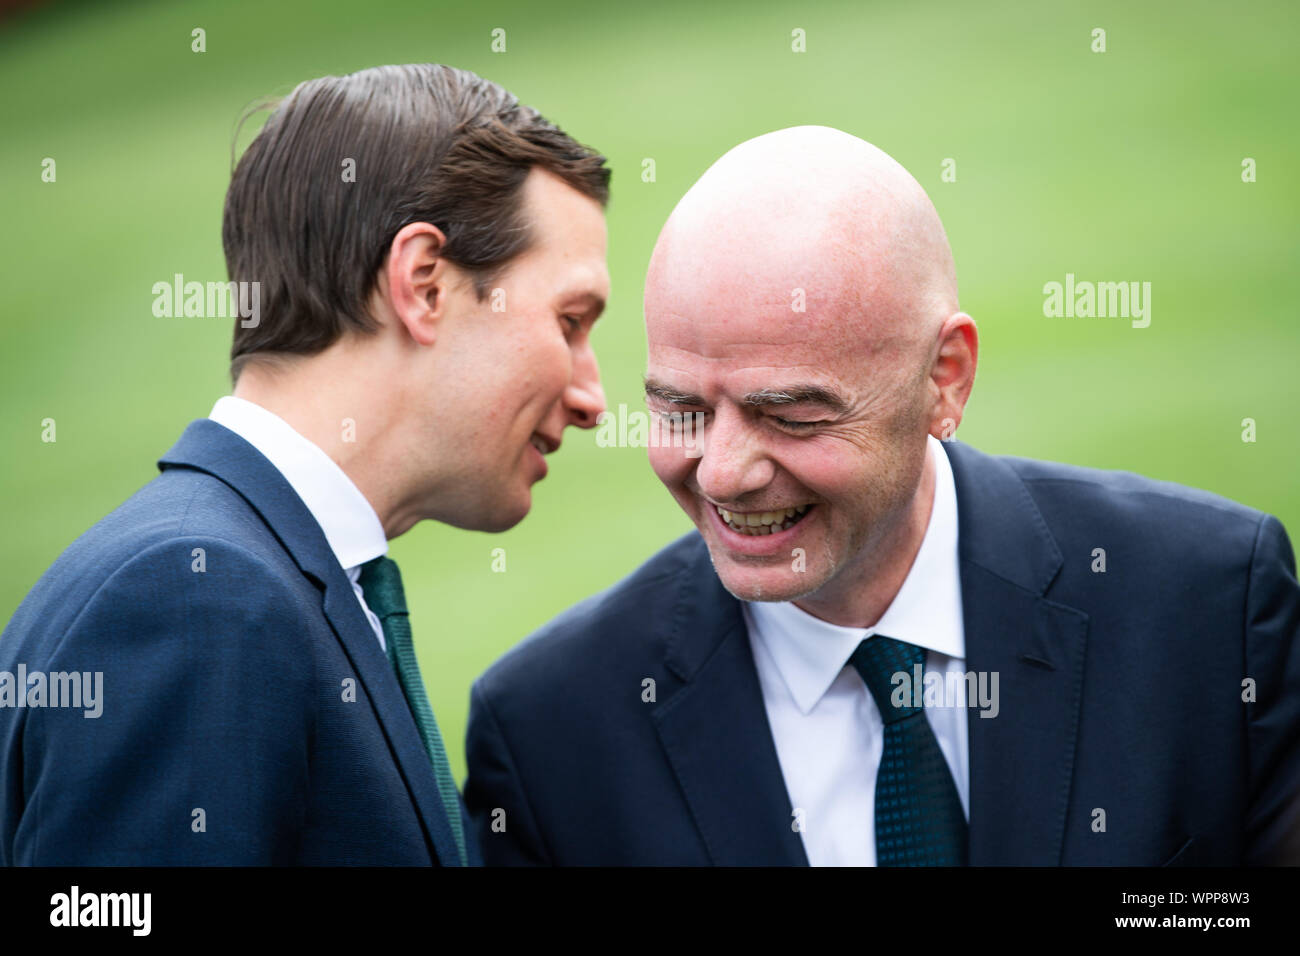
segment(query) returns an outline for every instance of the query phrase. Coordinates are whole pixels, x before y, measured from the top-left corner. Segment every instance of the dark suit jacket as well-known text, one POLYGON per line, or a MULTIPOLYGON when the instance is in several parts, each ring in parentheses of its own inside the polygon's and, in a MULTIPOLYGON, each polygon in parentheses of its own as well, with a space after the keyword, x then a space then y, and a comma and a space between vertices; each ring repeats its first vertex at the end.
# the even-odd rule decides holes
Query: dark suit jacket
POLYGON ((159 464, 163 473, 71 545, 32 589, 0 637, 0 671, 103 672, 102 716, 88 719, 77 709, 0 708, 0 864, 70 865, 428 864, 457 857, 429 758, 395 675, 318 524, 281 474, 247 442, 214 421, 198 420, 159 464))
MULTIPOLYGON (((1277 519, 1212 494, 1137 476, 982 453, 955 440, 945 443, 956 481, 967 670, 1000 673, 1000 714, 989 719, 969 710, 970 796, 969 859, 972 865, 1132 865, 1296 862, 1300 815, 1300 596, 1291 544, 1277 519), (1093 572, 1093 549, 1105 548, 1106 572, 1093 572), (1245 678, 1256 681, 1255 702, 1242 702, 1245 678)), ((488 864, 806 864, 770 730, 739 602, 723 589, 695 532, 673 543, 619 584, 569 610, 503 657, 474 686, 471 698, 466 796, 488 864), (656 701, 642 701, 643 679, 655 680, 656 701)))

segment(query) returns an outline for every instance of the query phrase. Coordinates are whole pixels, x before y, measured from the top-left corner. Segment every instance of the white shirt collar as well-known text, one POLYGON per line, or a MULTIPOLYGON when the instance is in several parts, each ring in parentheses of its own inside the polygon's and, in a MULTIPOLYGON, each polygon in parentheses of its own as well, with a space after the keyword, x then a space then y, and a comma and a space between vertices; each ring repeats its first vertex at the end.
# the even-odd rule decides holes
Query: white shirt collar
POLYGON ((380 521, 372 506, 342 469, 319 447, 299 433, 280 417, 257 404, 227 395, 216 402, 209 417, 246 440, 271 462, 296 492, 321 528, 331 549, 342 568, 349 569, 387 553, 387 540, 380 521))
POLYGON ((956 491, 951 466, 939 440, 928 435, 928 449, 935 462, 936 480, 931 514, 920 549, 898 593, 875 626, 867 629, 843 627, 818 619, 790 602, 745 602, 743 607, 749 632, 763 642, 801 712, 807 715, 834 682, 860 641, 878 633, 956 658, 964 658, 964 637, 957 542, 958 532, 956 491))

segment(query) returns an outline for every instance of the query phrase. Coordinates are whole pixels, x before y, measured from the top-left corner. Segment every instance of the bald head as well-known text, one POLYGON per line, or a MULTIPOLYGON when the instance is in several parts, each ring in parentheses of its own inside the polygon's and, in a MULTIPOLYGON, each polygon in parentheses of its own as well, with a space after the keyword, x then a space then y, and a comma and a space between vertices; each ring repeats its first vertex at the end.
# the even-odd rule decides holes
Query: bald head
POLYGON ((696 421, 693 451, 653 441, 648 455, 656 474, 699 528, 722 584, 743 601, 802 601, 800 606, 827 621, 858 627, 873 625, 903 581, 928 524, 936 472, 930 437, 949 437, 959 425, 975 374, 977 339, 973 319, 959 311, 952 255, 936 211, 921 187, 901 166, 877 148, 844 132, 822 127, 798 127, 765 135, 741 144, 718 160, 680 201, 658 239, 646 281, 647 403, 663 420, 696 421))
POLYGON ((947 238, 934 207, 917 181, 889 155, 857 137, 828 127, 806 126, 775 131, 742 143, 716 161, 678 203, 656 243, 646 282, 647 320, 672 302, 718 300, 783 307, 771 312, 773 322, 789 318, 796 288, 809 303, 821 300, 816 316, 845 325, 843 331, 878 345, 929 342, 947 317, 958 310, 955 270, 947 238))

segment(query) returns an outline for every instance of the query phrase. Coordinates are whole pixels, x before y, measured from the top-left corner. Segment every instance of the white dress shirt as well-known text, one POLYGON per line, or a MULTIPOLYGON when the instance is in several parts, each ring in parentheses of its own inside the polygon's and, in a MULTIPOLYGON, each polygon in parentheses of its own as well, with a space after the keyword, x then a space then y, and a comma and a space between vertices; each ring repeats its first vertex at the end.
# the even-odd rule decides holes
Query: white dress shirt
POLYGON ((299 433, 280 417, 257 404, 232 396, 226 396, 216 401, 209 418, 239 435, 266 457, 292 487, 323 531, 328 544, 346 574, 381 647, 386 650, 381 623, 365 602, 359 579, 361 564, 387 553, 387 540, 381 523, 372 506, 342 469, 319 447, 299 433))
MULTIPOLYGON (((788 793, 802 821, 801 837, 808 860, 813 866, 876 865, 874 810, 877 773, 883 750, 883 721, 874 700, 848 658, 862 640, 877 633, 926 648, 926 672, 965 672, 964 637, 957 544, 957 502, 952 470, 940 441, 931 436, 928 443, 936 468, 934 500, 923 542, 903 585, 875 627, 864 629, 838 626, 822 621, 789 602, 743 604, 743 609, 767 714, 788 793)), ((925 712, 953 776, 964 812, 968 818, 968 731, 963 682, 960 706, 925 707, 925 712)))

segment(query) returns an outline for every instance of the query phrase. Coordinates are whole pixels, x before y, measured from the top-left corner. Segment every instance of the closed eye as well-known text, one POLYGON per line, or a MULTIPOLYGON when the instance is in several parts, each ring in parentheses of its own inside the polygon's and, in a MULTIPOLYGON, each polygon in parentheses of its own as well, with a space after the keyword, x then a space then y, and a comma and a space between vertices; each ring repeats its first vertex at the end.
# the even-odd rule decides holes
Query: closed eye
POLYGON ((790 420, 774 416, 769 416, 772 421, 776 423, 781 427, 796 431, 804 431, 809 430, 824 423, 821 421, 802 421, 790 420))

